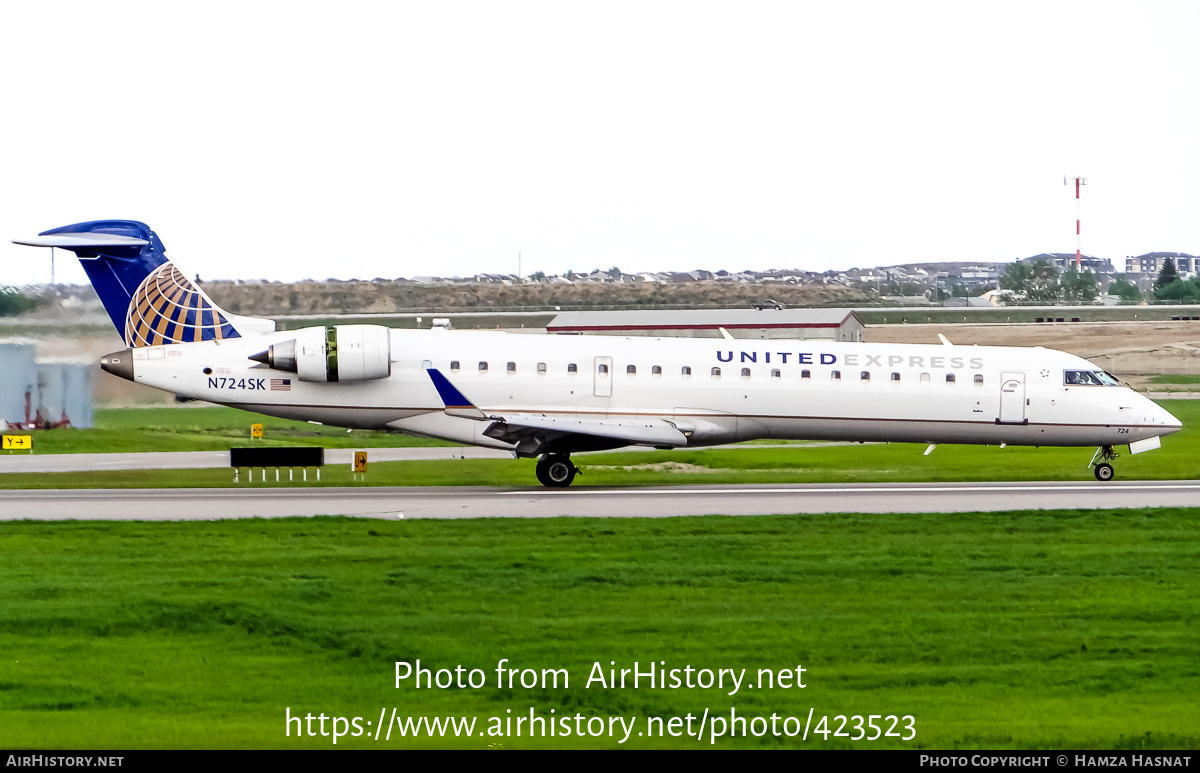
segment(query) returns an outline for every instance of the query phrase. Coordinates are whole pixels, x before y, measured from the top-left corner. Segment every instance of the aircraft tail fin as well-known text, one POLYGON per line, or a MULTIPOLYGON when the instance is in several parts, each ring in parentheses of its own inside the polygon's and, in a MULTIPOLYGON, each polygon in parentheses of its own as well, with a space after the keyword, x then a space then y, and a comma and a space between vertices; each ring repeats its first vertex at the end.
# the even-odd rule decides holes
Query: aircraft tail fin
POLYGON ((79 223, 45 231, 33 238, 12 240, 17 244, 68 249, 76 254, 110 317, 127 346, 134 348, 155 345, 241 337, 244 332, 259 333, 274 330, 273 321, 228 314, 219 307, 171 262, 159 237, 144 223, 128 220, 104 220, 79 223))

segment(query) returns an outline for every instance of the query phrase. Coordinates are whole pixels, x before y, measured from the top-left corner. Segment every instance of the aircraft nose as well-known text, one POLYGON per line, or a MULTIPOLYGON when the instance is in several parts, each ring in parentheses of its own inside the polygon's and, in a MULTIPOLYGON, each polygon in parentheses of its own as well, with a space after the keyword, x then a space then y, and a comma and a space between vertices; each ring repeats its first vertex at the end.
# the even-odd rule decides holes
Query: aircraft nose
POLYGON ((127 349, 103 356, 100 361, 100 365, 103 371, 130 381, 134 381, 134 368, 132 354, 132 349, 127 349))
POLYGON ((1151 416, 1151 423, 1160 426, 1165 430, 1162 434, 1168 434, 1178 431, 1183 428, 1181 421, 1168 411, 1155 403, 1155 410, 1151 416))

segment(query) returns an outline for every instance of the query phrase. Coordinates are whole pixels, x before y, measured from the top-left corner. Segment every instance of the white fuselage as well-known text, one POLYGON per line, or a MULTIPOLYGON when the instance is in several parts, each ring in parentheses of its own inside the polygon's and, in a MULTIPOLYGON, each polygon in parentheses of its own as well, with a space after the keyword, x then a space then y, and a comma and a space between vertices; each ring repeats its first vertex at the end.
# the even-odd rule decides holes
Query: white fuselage
POLYGON ((489 422, 448 415, 427 371, 435 367, 485 415, 530 414, 573 418, 639 417, 668 420, 687 436, 689 448, 760 438, 1064 446, 1101 446, 1123 444, 1175 432, 1181 424, 1165 410, 1125 386, 1074 386, 1063 383, 1065 370, 1098 368, 1075 355, 1039 348, 882 344, 789 340, 635 338, 506 334, 502 332, 391 330, 391 375, 364 382, 311 383, 248 359, 270 344, 296 337, 293 330, 259 336, 134 349, 134 381, 189 397, 277 416, 353 428, 390 429, 498 448, 513 447, 482 435, 489 422))

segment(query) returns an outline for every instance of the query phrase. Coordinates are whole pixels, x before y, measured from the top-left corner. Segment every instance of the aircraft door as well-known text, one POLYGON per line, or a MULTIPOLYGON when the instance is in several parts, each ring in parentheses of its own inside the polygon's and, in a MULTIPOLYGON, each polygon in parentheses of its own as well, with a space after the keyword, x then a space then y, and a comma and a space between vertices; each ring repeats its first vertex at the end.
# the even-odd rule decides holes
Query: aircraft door
POLYGON ((598 397, 611 397, 613 377, 612 372, 612 357, 601 357, 599 356, 594 358, 594 395, 598 397))
POLYGON ((1025 381, 1023 372, 1003 372, 1001 376, 1001 393, 999 419, 999 423, 1023 423, 1027 421, 1025 413, 1026 401, 1025 381))

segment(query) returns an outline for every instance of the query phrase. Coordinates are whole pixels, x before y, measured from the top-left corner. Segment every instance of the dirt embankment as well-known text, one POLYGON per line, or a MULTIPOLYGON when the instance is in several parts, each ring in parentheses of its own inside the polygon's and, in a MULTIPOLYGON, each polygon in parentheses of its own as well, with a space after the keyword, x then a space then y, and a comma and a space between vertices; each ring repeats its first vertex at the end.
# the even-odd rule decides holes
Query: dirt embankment
POLYGON ((1117 322, 1088 323, 913 325, 872 325, 866 331, 866 340, 874 342, 915 343, 939 343, 938 332, 957 345, 1042 346, 1076 354, 1137 385, 1148 376, 1159 374, 1200 374, 1200 321, 1125 321, 1117 322))
POLYGON ((300 314, 428 312, 456 312, 530 308, 631 307, 747 307, 770 298, 789 306, 847 306, 875 301, 848 287, 816 285, 757 285, 711 281, 683 283, 532 285, 421 285, 384 281, 352 281, 344 282, 304 282, 293 284, 241 284, 230 282, 205 282, 203 287, 213 300, 233 313, 267 317, 300 314))

